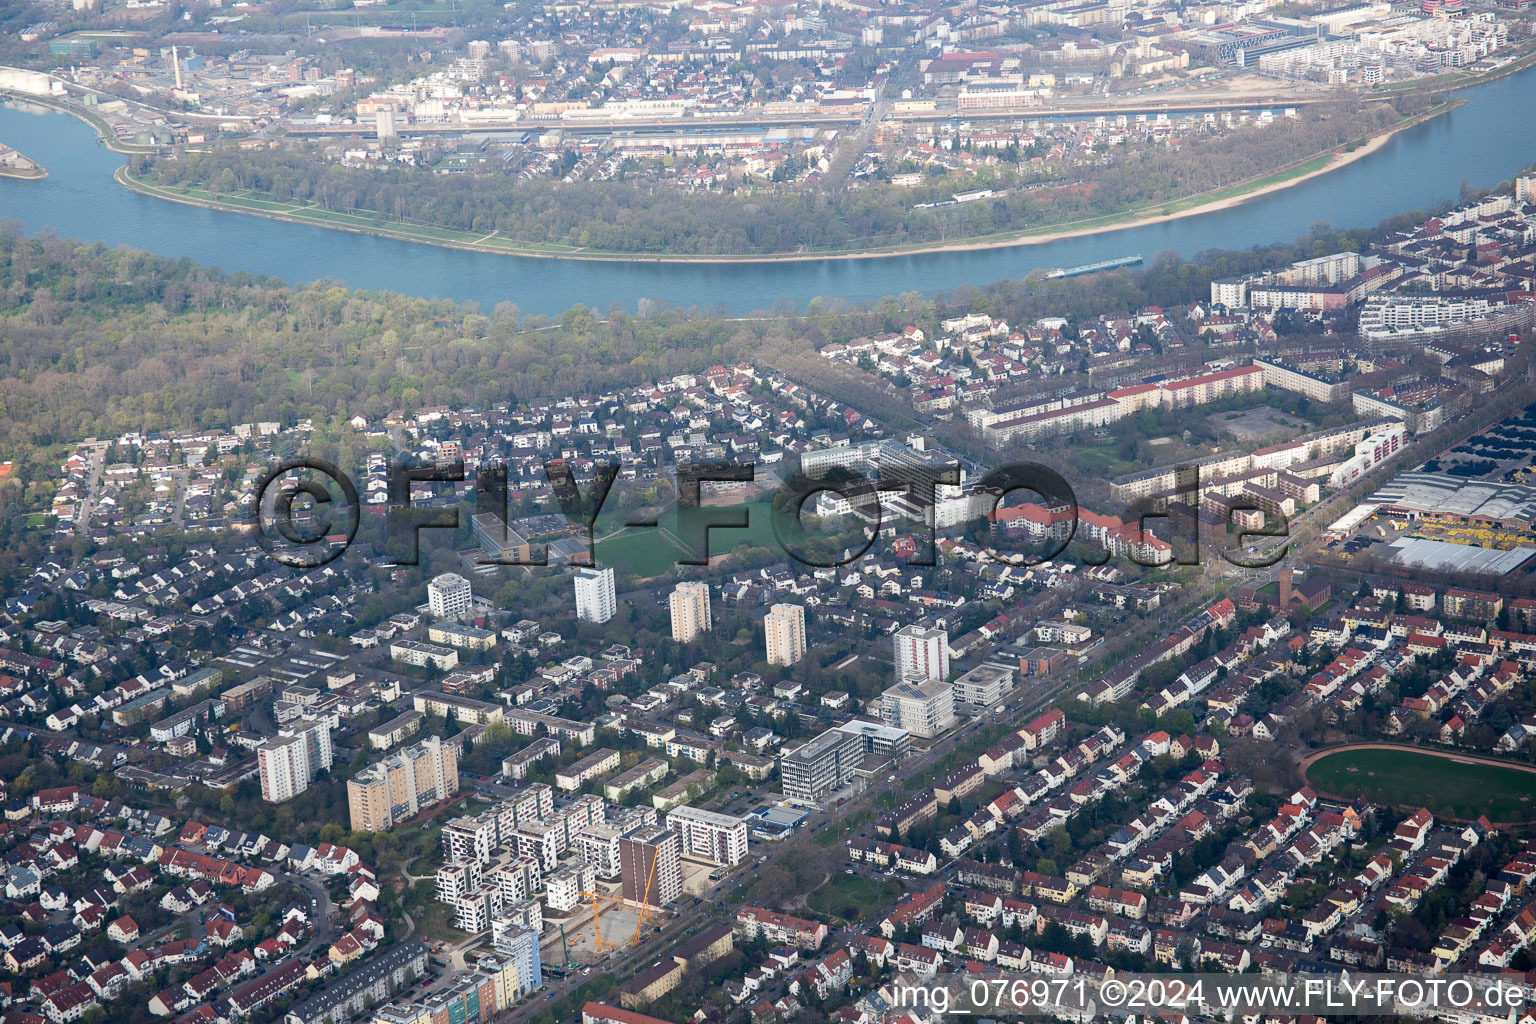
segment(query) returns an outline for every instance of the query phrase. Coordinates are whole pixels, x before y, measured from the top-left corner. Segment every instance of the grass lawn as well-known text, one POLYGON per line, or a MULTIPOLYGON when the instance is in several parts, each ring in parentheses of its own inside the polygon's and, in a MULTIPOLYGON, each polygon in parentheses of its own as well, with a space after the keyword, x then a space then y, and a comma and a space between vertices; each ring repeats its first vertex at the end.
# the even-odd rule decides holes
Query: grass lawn
POLYGON ((1070 457, 1075 465, 1089 475, 1118 476, 1136 465, 1122 459, 1119 455, 1119 441, 1107 440, 1074 447, 1070 457))
POLYGON ((850 922, 875 912, 891 899, 882 883, 869 879, 839 874, 808 897, 807 904, 812 910, 825 916, 837 918, 850 922))
POLYGON ((739 528, 720 527, 709 530, 710 550, 712 554, 729 553, 743 543, 757 547, 777 547, 779 543, 775 535, 771 518, 772 506, 770 499, 763 499, 736 506, 725 506, 709 510, 738 516, 742 510, 746 510, 748 526, 739 528))
POLYGON ((614 567, 618 572, 630 572, 641 578, 659 576, 672 568, 683 555, 682 551, 658 534, 656 529, 630 529, 600 541, 596 545, 597 558, 601 564, 614 567))
POLYGON ((455 915, 452 907, 435 899, 435 883, 430 880, 419 882, 406 894, 404 909, 411 917, 417 932, 429 938, 441 939, 452 944, 461 942, 470 936, 455 927, 455 915))
MULTIPOLYGON (((659 528, 630 528, 597 543, 598 562, 645 578, 661 575, 673 567, 687 553, 678 542, 676 514, 661 515, 659 528)), ((767 499, 736 506, 709 507, 706 513, 736 516, 746 509, 748 526, 744 527, 716 527, 709 530, 709 550, 712 557, 728 554, 743 543, 752 546, 778 548, 771 520, 771 504, 767 499)))
POLYGON ((1448 758, 1402 750, 1352 750, 1322 757, 1307 770, 1308 781, 1324 791, 1346 797, 1359 796, 1404 807, 1426 806, 1432 811, 1466 819, 1486 815, 1495 822, 1536 820, 1536 774, 1490 765, 1456 762, 1448 758))

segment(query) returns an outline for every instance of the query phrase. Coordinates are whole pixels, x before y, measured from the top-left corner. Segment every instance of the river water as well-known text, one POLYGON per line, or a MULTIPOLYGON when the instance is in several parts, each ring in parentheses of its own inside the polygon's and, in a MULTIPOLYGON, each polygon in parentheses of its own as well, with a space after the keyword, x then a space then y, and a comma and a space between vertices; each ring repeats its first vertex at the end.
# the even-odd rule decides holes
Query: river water
POLYGON ((818 295, 857 302, 908 291, 928 293, 1022 277, 1038 267, 1070 267, 1138 253, 1148 257, 1169 249, 1187 257, 1212 247, 1237 249, 1294 239, 1322 219, 1339 228, 1369 226, 1395 213, 1455 198, 1463 180, 1481 188, 1496 185, 1536 160, 1536 67, 1459 93, 1469 101, 1458 109, 1393 136, 1380 150, 1335 171, 1232 208, 1156 224, 1036 245, 874 259, 708 265, 607 262, 526 258, 448 249, 198 208, 145 197, 117 185, 111 174, 125 159, 100 145, 91 126, 65 114, 0 107, 0 140, 45 165, 51 176, 40 183, 0 177, 0 217, 19 220, 30 234, 49 226, 65 237, 132 246, 231 270, 279 276, 294 283, 333 278, 353 287, 478 302, 487 310, 505 299, 529 313, 556 314, 579 302, 603 311, 615 302, 633 312, 641 299, 739 314, 771 309, 786 300, 799 308, 818 295))

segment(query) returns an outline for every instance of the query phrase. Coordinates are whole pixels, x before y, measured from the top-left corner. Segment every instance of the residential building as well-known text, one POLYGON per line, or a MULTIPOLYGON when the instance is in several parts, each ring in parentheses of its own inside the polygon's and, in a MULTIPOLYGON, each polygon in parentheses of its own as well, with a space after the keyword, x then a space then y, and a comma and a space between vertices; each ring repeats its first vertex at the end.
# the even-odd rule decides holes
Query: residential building
POLYGON ((587 782, 618 769, 620 765, 620 755, 617 750, 602 748, 559 770, 555 776, 556 787, 567 792, 573 792, 582 788, 587 782))
POLYGON ((682 855, 726 866, 735 866, 748 856, 748 829, 745 819, 684 805, 671 811, 666 818, 667 827, 678 833, 681 839, 682 855))
POLYGON ((490 650, 494 647, 496 638, 495 632, 469 625, 449 623, 433 623, 428 628, 428 639, 431 643, 478 651, 490 650))
POLYGON ((493 814, 485 813, 474 817, 464 816, 455 819, 444 826, 440 837, 448 863, 473 863, 485 865, 490 863, 499 838, 497 822, 493 814))
POLYGON ((263 799, 275 803, 284 802, 303 792, 318 773, 331 767, 332 759, 329 727, 323 721, 302 721, 281 730, 277 736, 263 742, 257 749, 259 772, 263 799))
POLYGON ((736 913, 734 930, 749 942, 761 936, 771 945, 783 944, 810 950, 818 949, 827 940, 830 930, 825 923, 807 920, 753 906, 742 906, 736 913))
POLYGON ((894 636, 894 647, 896 674, 900 678, 919 678, 931 680, 944 680, 948 678, 949 665, 948 635, 946 630, 915 625, 904 626, 894 636))
POLYGON ((619 839, 622 896, 626 901, 658 907, 670 905, 682 895, 681 838, 678 833, 660 826, 648 826, 619 839))
POLYGON ((767 661, 771 664, 788 666, 797 663, 804 657, 806 649, 804 607, 792 604, 775 604, 765 617, 764 622, 767 661))
POLYGON ((348 781, 348 797, 352 831, 387 831, 397 823, 414 817, 422 807, 430 806, 457 793, 459 780, 457 750, 437 736, 433 736, 371 764, 348 781))
MULTIPOLYGON (((508 718, 504 706, 455 694, 430 691, 417 691, 412 695, 414 710, 427 715, 446 718, 450 717, 463 724, 488 725, 494 723, 506 722, 508 718)), ((517 725, 513 723, 514 731, 518 731, 517 725)))
POLYGON ((953 686, 954 701, 978 707, 990 707, 998 703, 1014 686, 1015 670, 1009 667, 992 664, 983 664, 964 673, 955 680, 953 686))
POLYGON ((392 642, 390 649, 391 658, 417 667, 434 667, 442 671, 450 671, 458 666, 458 653, 451 648, 415 641, 407 641, 392 642))
POLYGON ((440 619, 458 619, 468 615, 472 605, 472 595, 470 582, 456 573, 445 573, 436 577, 427 584, 428 607, 431 615, 440 619))
POLYGON ((905 730, 913 736, 929 738, 939 735, 954 724, 954 688, 947 682, 919 677, 905 679, 884 691, 881 700, 881 720, 889 726, 905 730))
POLYGON ((370 747, 379 750, 386 750, 415 734, 419 729, 425 715, 414 710, 408 710, 391 720, 369 730, 368 735, 370 747))
POLYGON ((333 763, 333 755, 329 725, 324 719, 296 721, 281 729, 279 735, 292 734, 301 737, 305 744, 309 774, 311 781, 321 771, 329 771, 333 763))
POLYGON ((395 992, 406 987, 425 974, 428 964, 428 949, 418 936, 384 947, 373 959, 342 976, 322 990, 290 1008, 286 1017, 288 1024, 341 1024, 362 1013, 367 1006, 385 1001, 395 992))
POLYGON ((712 627, 710 594, 708 584, 700 581, 681 582, 670 595, 669 601, 672 638, 679 643, 691 643, 701 632, 708 632, 712 627))
POLYGON ((511 927, 503 930, 494 954, 483 954, 476 960, 476 966, 496 978, 504 974, 508 998, 502 1000, 503 1007, 542 987, 542 968, 538 930, 525 927, 511 927))
POLYGON ((610 620, 616 612, 616 595, 614 570, 606 567, 598 568, 584 567, 576 570, 574 581, 575 602, 577 620, 601 624, 610 620))

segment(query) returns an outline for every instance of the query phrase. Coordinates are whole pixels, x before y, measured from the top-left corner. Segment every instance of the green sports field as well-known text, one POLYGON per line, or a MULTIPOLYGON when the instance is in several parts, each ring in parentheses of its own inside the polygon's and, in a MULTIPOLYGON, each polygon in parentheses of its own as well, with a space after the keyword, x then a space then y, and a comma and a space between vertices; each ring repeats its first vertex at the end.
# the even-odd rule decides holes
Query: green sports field
MULTIPOLYGON (((685 553, 677 538, 676 514, 662 516, 659 528, 634 528, 622 530, 596 543, 598 560, 623 572, 631 572, 642 579, 658 576, 672 568, 685 553)), ((743 505, 707 509, 723 516, 747 514, 748 526, 740 528, 717 527, 709 531, 709 550, 713 556, 728 554, 743 543, 756 547, 779 547, 771 522, 771 501, 760 499, 743 505)))
POLYGON ((1307 769, 1307 781, 1320 791, 1346 798, 1358 797, 1401 807, 1425 806, 1435 813, 1466 819, 1484 815, 1496 822, 1536 821, 1536 774, 1512 768, 1459 761, 1433 754, 1393 749, 1356 749, 1323 756, 1307 769))

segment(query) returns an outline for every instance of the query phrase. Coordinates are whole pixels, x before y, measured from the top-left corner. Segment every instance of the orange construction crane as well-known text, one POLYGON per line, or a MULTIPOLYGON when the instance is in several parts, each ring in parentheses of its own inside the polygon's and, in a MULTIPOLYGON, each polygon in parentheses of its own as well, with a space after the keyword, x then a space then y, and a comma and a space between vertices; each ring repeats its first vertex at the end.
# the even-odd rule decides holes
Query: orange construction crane
MULTIPOLYGON (((595 891, 581 891, 580 896, 591 900, 593 911, 594 935, 594 945, 597 952, 601 953, 607 949, 616 948, 617 944, 602 940, 600 925, 600 899, 623 905, 628 901, 620 897, 595 891)), ((645 923, 651 907, 650 898, 653 889, 658 856, 653 855, 645 888, 639 901, 639 912, 635 932, 629 944, 632 946, 640 944, 645 923)))
POLYGON ((641 894, 640 905, 635 934, 632 940, 631 946, 639 943, 650 906, 650 898, 653 888, 656 866, 659 859, 659 850, 652 848, 652 859, 645 888, 641 894))
POLYGON ((602 939, 600 925, 600 910, 599 899, 615 900, 612 896, 594 891, 583 891, 579 895, 590 898, 593 911, 594 939, 595 950, 599 955, 607 949, 616 948, 616 944, 606 942, 602 939))

